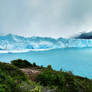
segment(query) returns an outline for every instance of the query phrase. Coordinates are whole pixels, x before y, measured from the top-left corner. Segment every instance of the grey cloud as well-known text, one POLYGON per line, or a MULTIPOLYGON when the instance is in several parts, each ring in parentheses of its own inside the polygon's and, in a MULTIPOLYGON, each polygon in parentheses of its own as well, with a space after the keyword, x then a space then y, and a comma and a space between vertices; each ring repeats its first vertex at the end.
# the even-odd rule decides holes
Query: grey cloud
POLYGON ((59 37, 61 36, 68 37, 81 31, 88 30, 86 31, 91 30, 91 26, 92 22, 91 23, 92 15, 92 8, 91 3, 92 5, 92 0, 0 0, 0 29, 1 33, 5 34, 10 33, 27 36, 44 36, 59 37))

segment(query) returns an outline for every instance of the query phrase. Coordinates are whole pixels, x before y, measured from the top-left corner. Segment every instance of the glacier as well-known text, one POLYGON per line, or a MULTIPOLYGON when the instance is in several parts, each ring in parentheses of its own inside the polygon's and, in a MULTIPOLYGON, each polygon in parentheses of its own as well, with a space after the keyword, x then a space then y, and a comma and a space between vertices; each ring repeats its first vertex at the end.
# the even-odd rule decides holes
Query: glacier
POLYGON ((9 35, 0 36, 0 50, 30 50, 34 49, 32 50, 43 49, 48 49, 63 48, 70 48, 74 47, 78 48, 87 47, 92 47, 92 39, 78 39, 72 38, 68 39, 64 38, 58 38, 58 39, 47 37, 24 37, 16 35, 11 34, 7 34, 9 35))

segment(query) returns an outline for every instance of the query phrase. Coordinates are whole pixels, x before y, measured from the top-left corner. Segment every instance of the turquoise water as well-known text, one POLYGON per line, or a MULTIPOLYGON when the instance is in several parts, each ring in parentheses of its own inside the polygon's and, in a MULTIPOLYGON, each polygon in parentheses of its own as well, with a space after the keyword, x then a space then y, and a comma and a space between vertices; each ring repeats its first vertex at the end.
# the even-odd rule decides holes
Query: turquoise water
POLYGON ((32 51, 24 53, 0 53, 0 61, 7 62, 9 62, 11 60, 22 58, 20 59, 26 59, 30 61, 31 62, 35 62, 39 65, 48 66, 46 65, 51 64, 54 69, 59 70, 61 68, 65 71, 71 71, 76 75, 84 76, 85 77, 92 78, 92 48, 66 48, 62 49, 57 49, 46 51, 32 51))

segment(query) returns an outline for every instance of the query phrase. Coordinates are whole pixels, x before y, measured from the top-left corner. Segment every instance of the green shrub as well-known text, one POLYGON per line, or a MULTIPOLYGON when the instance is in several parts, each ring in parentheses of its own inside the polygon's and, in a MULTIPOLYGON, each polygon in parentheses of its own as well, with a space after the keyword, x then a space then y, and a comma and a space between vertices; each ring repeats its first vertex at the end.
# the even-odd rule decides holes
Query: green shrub
POLYGON ((34 61, 32 66, 34 67, 37 67, 36 63, 34 61))
POLYGON ((12 64, 20 68, 26 68, 34 66, 26 60, 18 59, 16 60, 11 61, 11 65, 12 64))
MULTIPOLYGON (((33 90, 35 90, 35 86, 36 87, 38 86, 31 81, 29 79, 19 68, 13 65, 5 63, 1 63, 0 61, 0 92, 31 92, 32 90, 35 92, 37 92, 33 90), (32 87, 30 86, 34 86, 34 88, 30 88, 32 87)), ((40 87, 39 88, 40 90, 40 87)))
POLYGON ((40 84, 44 86, 55 87, 53 88, 57 87, 58 92, 92 92, 92 81, 86 78, 81 78, 81 79, 75 76, 71 73, 71 74, 68 72, 69 73, 60 71, 48 70, 50 69, 46 70, 48 69, 45 70, 36 77, 36 81, 40 83, 40 84))
POLYGON ((47 69, 52 70, 53 70, 51 65, 49 65, 48 64, 47 69))
POLYGON ((5 73, 10 76, 14 79, 18 79, 16 80, 21 79, 22 81, 26 81, 27 79, 25 74, 19 69, 15 66, 10 64, 4 63, 0 63, 0 69, 5 73))

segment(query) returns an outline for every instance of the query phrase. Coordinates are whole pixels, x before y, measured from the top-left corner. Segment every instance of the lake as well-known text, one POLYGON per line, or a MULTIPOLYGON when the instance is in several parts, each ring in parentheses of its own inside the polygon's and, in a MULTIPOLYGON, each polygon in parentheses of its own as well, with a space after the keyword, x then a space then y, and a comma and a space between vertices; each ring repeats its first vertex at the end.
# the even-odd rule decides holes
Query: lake
POLYGON ((54 69, 58 70, 62 68, 65 71, 71 71, 76 75, 84 76, 85 77, 92 78, 92 48, 63 48, 61 49, 56 49, 45 51, 33 51, 22 53, 24 52, 20 53, 0 53, 0 61, 5 62, 10 62, 11 60, 18 59, 25 59, 31 62, 36 62, 36 64, 46 66, 50 64, 54 69))

